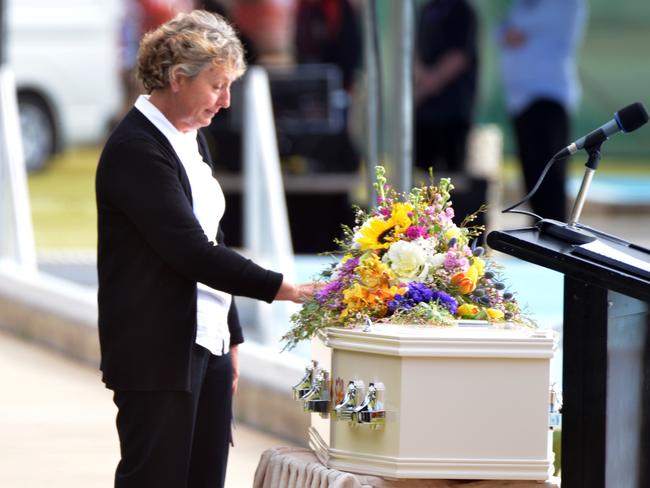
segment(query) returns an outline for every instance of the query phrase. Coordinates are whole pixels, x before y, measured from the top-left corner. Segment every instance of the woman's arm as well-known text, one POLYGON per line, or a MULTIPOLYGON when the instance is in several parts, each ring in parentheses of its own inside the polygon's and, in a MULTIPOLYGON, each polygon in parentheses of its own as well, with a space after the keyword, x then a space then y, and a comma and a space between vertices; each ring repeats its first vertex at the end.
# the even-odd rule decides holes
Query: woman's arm
POLYGON ((303 303, 314 295, 314 293, 320 289, 322 285, 318 283, 308 283, 296 285, 286 281, 283 281, 276 295, 275 300, 283 300, 292 301, 298 303, 303 303))
MULTIPOLYGON (((153 141, 140 138, 122 141, 105 150, 100 161, 97 176, 98 205, 105 206, 99 210, 112 218, 118 213, 124 215, 121 219, 125 231, 134 230, 155 254, 170 267, 186 278, 235 295, 245 296, 271 302, 275 297, 282 281, 282 275, 263 268, 229 248, 215 245, 210 242, 194 215, 190 199, 181 182, 181 169, 174 159, 153 141)), ((112 227, 111 232, 121 232, 112 227)))

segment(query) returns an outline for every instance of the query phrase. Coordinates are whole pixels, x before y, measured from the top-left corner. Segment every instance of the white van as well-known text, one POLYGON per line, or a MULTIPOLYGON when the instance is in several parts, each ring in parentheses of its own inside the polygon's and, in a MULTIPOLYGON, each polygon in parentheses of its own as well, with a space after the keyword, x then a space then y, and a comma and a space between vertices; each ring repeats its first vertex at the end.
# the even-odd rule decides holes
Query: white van
POLYGON ((7 60, 15 75, 27 169, 31 171, 41 168, 52 154, 71 144, 99 143, 107 133, 110 121, 119 112, 122 101, 122 92, 119 69, 119 32, 124 0, 6 0, 7 60))

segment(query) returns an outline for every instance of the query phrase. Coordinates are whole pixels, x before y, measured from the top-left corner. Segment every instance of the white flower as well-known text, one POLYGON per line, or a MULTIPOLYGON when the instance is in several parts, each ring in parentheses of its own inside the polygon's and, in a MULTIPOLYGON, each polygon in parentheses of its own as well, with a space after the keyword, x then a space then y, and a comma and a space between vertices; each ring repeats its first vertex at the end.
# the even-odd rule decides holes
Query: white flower
POLYGON ((434 254, 431 254, 427 255, 427 262, 432 268, 436 269, 441 267, 444 263, 446 257, 446 253, 438 253, 434 254))
POLYGON ((424 250, 417 243, 406 241, 398 241, 391 245, 382 260, 388 265, 398 278, 405 280, 413 280, 425 274, 428 270, 427 256, 424 250))
MULTIPOLYGON (((410 242, 418 245, 422 249, 425 254, 427 267, 434 270, 443 266, 446 255, 446 253, 440 253, 435 250, 438 244, 437 239, 429 238, 422 238, 422 237, 410 242)), ((422 281, 424 281, 424 277, 422 277, 422 281)))
POLYGON ((353 237, 352 242, 351 249, 356 250, 360 250, 361 246, 358 241, 362 236, 359 229, 356 229, 353 237))

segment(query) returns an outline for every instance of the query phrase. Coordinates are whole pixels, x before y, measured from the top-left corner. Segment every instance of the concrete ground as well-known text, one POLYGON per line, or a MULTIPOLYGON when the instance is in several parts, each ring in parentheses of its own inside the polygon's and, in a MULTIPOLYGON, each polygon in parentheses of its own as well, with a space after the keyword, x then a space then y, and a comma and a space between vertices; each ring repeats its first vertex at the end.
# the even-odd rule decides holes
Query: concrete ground
MULTIPOLYGON (((110 391, 104 388, 97 370, 79 363, 0 331, 0 487, 13 488, 107 488, 112 486, 114 469, 119 458, 119 447, 114 425, 116 412, 110 391)), ((288 444, 283 440, 261 433, 239 424, 235 433, 235 447, 231 451, 226 486, 230 488, 251 487, 259 456, 265 449, 288 444)))

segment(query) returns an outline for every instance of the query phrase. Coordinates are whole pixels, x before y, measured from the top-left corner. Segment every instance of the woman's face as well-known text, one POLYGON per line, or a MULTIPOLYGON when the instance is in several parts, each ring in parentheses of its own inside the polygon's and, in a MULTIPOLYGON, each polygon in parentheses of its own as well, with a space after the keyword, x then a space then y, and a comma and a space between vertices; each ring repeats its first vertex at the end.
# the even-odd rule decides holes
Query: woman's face
POLYGON ((190 78, 182 75, 178 75, 172 87, 175 93, 176 126, 182 132, 193 130, 210 125, 212 119, 220 109, 230 107, 230 87, 233 79, 223 69, 210 65, 201 71, 197 76, 190 78))

